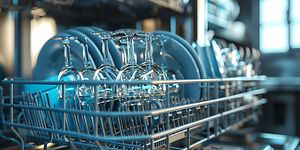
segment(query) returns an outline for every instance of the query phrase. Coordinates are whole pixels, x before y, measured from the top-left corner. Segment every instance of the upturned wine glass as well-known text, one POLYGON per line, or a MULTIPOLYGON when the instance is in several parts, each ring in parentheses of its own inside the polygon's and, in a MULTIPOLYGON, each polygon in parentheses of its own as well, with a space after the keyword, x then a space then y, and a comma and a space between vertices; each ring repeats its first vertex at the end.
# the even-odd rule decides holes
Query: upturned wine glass
MULTIPOLYGON (((102 31, 100 32, 93 32, 92 34, 100 38, 102 43, 102 47, 103 61, 102 65, 97 69, 94 75, 94 80, 111 81, 112 81, 116 80, 119 70, 114 66, 110 57, 108 56, 110 55, 109 48, 109 41, 113 40, 112 39, 112 37, 111 37, 114 33, 110 31, 102 31)), ((115 89, 112 85, 108 85, 104 84, 105 85, 99 85, 98 90, 99 91, 97 91, 100 96, 100 98, 111 98, 115 96, 115 89)))
MULTIPOLYGON (((74 68, 71 59, 71 51, 70 42, 72 41, 76 41, 77 39, 77 37, 71 36, 63 36, 59 37, 56 37, 52 39, 61 41, 64 47, 64 51, 65 65, 60 72, 58 76, 58 80, 61 81, 71 81, 82 80, 82 74, 74 68)), ((66 99, 73 99, 78 89, 78 86, 76 85, 71 84, 67 84, 65 90, 66 99)), ((59 94, 59 98, 62 99, 63 97, 62 85, 59 85, 58 88, 59 94)))
MULTIPOLYGON (((145 61, 141 64, 140 65, 144 70, 143 74, 141 76, 142 79, 145 80, 167 80, 168 78, 166 73, 163 68, 159 65, 154 63, 153 56, 153 39, 158 40, 159 40, 160 36, 150 32, 147 33, 143 32, 139 32, 138 35, 144 37, 145 45, 145 61)), ((145 93, 146 95, 150 96, 154 96, 154 95, 158 96, 160 95, 164 95, 164 94, 166 90, 166 86, 164 84, 160 84, 158 85, 148 85, 144 87, 145 93)))
MULTIPOLYGON (((94 79, 94 75, 96 71, 96 70, 92 65, 91 61, 89 57, 89 50, 87 42, 87 37, 85 37, 83 43, 80 43, 83 49, 83 53, 84 67, 81 71, 82 77, 83 77, 82 80, 87 81, 92 80, 94 79)), ((91 104, 89 103, 93 102, 93 97, 94 89, 92 85, 86 85, 84 84, 80 86, 78 92, 79 90, 79 96, 81 99, 81 101, 80 101, 82 105, 91 104)))

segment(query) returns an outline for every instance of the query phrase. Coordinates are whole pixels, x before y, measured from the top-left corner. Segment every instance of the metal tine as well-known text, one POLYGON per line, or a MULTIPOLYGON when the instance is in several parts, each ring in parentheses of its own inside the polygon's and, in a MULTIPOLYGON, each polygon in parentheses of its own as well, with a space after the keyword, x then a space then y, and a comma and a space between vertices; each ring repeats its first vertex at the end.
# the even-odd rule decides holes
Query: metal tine
MULTIPOLYGON (((58 129, 55 122, 54 121, 54 116, 52 111, 48 111, 49 117, 52 123, 52 128, 54 129, 58 129)), ((48 92, 46 92, 46 96, 47 104, 46 106, 49 108, 51 108, 50 99, 48 92)), ((51 143, 55 135, 54 133, 52 134, 51 135, 51 141, 50 141, 51 143)), ((44 101, 44 99, 41 100, 44 101)))
MULTIPOLYGON (((28 114, 27 113, 27 109, 21 109, 24 111, 23 115, 24 113, 25 120, 28 125, 31 125, 31 121, 30 121, 28 117, 27 119, 28 114)), ((21 92, 22 97, 22 101, 20 101, 21 103, 21 105, 27 105, 27 103, 25 99, 25 93, 23 92, 21 92)))
MULTIPOLYGON (((87 122, 86 116, 84 114, 80 114, 81 118, 83 122, 84 128, 85 129, 87 134, 90 134, 89 129, 87 122)), ((78 102, 78 107, 80 111, 83 111, 82 107, 78 102)), ((77 106, 77 104, 75 101, 76 105, 74 106, 77 106)), ((93 126, 93 123, 92 124, 93 126)))
MULTIPOLYGON (((50 117, 53 123, 55 129, 58 129, 57 125, 54 121, 55 119, 54 112, 53 111, 49 111, 50 117)), ((46 94, 46 98, 48 107, 51 108, 50 97, 48 92, 44 93, 46 94)))
MULTIPOLYGON (((129 126, 128 121, 129 123, 129 118, 127 118, 123 116, 121 117, 120 118, 120 126, 119 126, 122 130, 123 128, 123 135, 126 136, 124 135, 129 135, 129 131, 130 131, 128 127, 126 126, 129 126)), ((127 107, 125 101, 125 97, 118 97, 118 99, 120 102, 120 107, 117 108, 119 112, 122 112, 127 110, 126 107, 127 107)))
MULTIPOLYGON (((32 116, 35 115, 36 110, 33 110, 29 109, 29 115, 32 120, 33 126, 34 126, 38 127, 38 123, 36 122, 37 120, 36 119, 37 117, 32 116)), ((33 103, 29 93, 26 93, 27 101, 28 101, 28 105, 33 105, 33 103)), ((36 136, 40 136, 41 132, 39 131, 37 131, 36 134, 36 136)))
MULTIPOLYGON (((184 124, 185 116, 186 118, 186 113, 188 113, 188 110, 186 109, 178 111, 177 110, 178 118, 178 126, 180 126, 184 124)), ((184 98, 178 98, 179 104, 180 106, 185 105, 187 104, 187 100, 184 98)))
MULTIPOLYGON (((140 116, 137 116, 139 126, 140 132, 140 134, 145 132, 144 128, 144 124, 142 118, 144 117, 140 116)), ((136 111, 145 111, 143 109, 143 105, 146 105, 146 103, 145 99, 141 97, 140 99, 142 100, 141 104, 142 105, 138 106, 137 107, 138 110, 136 111)))
MULTIPOLYGON (((88 125, 87 125, 85 116, 80 114, 76 114, 78 115, 75 115, 75 118, 79 124, 80 120, 79 122, 80 117, 80 115, 83 122, 84 127, 83 125, 83 127, 86 132, 83 133, 90 134, 89 132, 88 125)), ((74 104, 74 109, 79 110, 77 109, 82 110, 80 106, 81 106, 79 103, 79 98, 77 94, 76 93, 76 97, 77 101, 76 99, 73 104, 74 104)), ((91 144, 92 142, 93 141, 88 140, 91 144)))
MULTIPOLYGON (((76 132, 81 133, 79 125, 80 124, 79 115, 80 114, 75 114, 74 112, 73 116, 74 114, 74 120, 75 118, 76 125, 79 130, 79 131, 76 132)), ((79 102, 79 101, 78 97, 79 98, 76 93, 76 98, 73 103, 73 109, 78 110, 77 106, 77 102, 79 102)))
MULTIPOLYGON (((63 104, 62 109, 66 109, 66 102, 69 96, 66 92, 68 91, 66 91, 67 85, 65 84, 60 85, 62 86, 61 93, 62 91, 62 98, 61 100, 63 104)), ((68 121, 66 120, 68 120, 66 112, 61 112, 62 119, 60 120, 62 120, 61 123, 61 130, 63 131, 67 131, 68 129, 68 123, 67 125, 68 121)), ((66 135, 65 134, 61 134, 62 138, 62 140, 68 142, 68 139, 66 135)))
MULTIPOLYGON (((173 112, 173 115, 172 116, 174 120, 174 127, 177 127, 176 124, 179 125, 179 122, 178 111, 173 112)), ((174 99, 176 102, 176 106, 177 106, 181 105, 178 103, 180 103, 177 97, 174 97, 174 99)))
MULTIPOLYGON (((110 122, 109 120, 110 126, 111 129, 112 127, 112 135, 113 135, 117 134, 117 130, 118 128, 115 126, 119 126, 119 130, 120 134, 123 135, 123 133, 121 129, 122 129, 121 126, 120 122, 120 118, 118 117, 116 117, 117 123, 116 123, 113 121, 115 117, 111 117, 109 118, 110 122)), ((110 104, 109 111, 113 111, 115 102, 115 97, 113 96, 109 98, 110 100, 110 104)), ((113 86, 113 90, 114 89, 117 87, 113 86)), ((115 93, 112 94, 115 95, 115 93)))
MULTIPOLYGON (((97 120, 95 120, 96 122, 97 121, 97 122, 96 126, 94 120, 94 118, 92 115, 91 118, 92 124, 93 130, 91 130, 96 132, 94 134, 98 136, 98 129, 99 127, 98 128, 99 123, 98 125, 98 120, 97 117, 96 118, 97 120), (97 131, 96 129, 97 127, 97 131)), ((103 136, 107 135, 105 133, 104 125, 103 122, 102 117, 99 117, 100 124, 101 127, 102 125, 102 128, 100 127, 102 130, 103 136)), ((104 147, 99 143, 101 142, 96 141, 95 142, 98 146, 99 148, 100 146, 100 149, 104 147)), ((96 111, 99 110, 97 101, 95 101, 95 107, 96 111)), ((92 106, 88 106, 89 111, 92 111, 92 107, 91 109, 92 106)))
MULTIPOLYGON (((142 123, 144 127, 144 132, 147 136, 149 134, 148 130, 149 132, 147 125, 147 120, 146 116, 141 116, 140 118, 142 123)), ((141 107, 143 112, 144 110, 145 112, 145 107, 144 109, 145 105, 142 105, 141 107)))
MULTIPOLYGON (((46 125, 45 125, 47 129, 49 127, 53 129, 54 128, 54 124, 50 114, 50 111, 45 111, 44 114, 46 117, 46 125), (48 125, 50 121, 51 125, 52 126, 48 125)), ((43 107, 47 107, 46 104, 46 103, 43 96, 41 92, 39 92, 40 99, 42 103, 43 107)), ((51 135, 50 138, 51 136, 50 141, 51 143, 53 139, 53 133, 48 133, 48 136, 50 134, 51 135)))
MULTIPOLYGON (((30 110, 29 109, 25 109, 26 115, 28 117, 28 121, 30 126, 35 126, 35 125, 30 114, 30 110)), ((29 105, 28 99, 27 101, 26 98, 27 96, 23 91, 22 94, 24 101, 24 103, 23 101, 24 105, 29 105)), ((38 134, 35 130, 31 130, 33 135, 38 135, 38 134)))
MULTIPOLYGON (((72 117, 71 118, 75 124, 76 129, 77 133, 80 133, 78 123, 75 117, 75 115, 76 114, 72 113, 67 114, 72 117)), ((73 107, 72 109, 70 102, 71 104, 70 99, 68 102, 67 100, 68 106, 70 110, 73 109, 73 107)), ((75 102, 75 99, 74 100, 75 102)))
MULTIPOLYGON (((132 118, 134 124, 135 124, 134 128, 136 129, 136 133, 134 134, 139 135, 140 131, 141 132, 139 127, 140 125, 136 116, 134 116, 133 119, 132 118)), ((135 97, 136 102, 137 101, 133 106, 133 108, 132 106, 133 111, 138 111, 138 104, 139 102, 138 97, 135 97)))
MULTIPOLYGON (((46 125, 44 121, 43 122, 43 118, 41 110, 36 110, 37 114, 36 113, 37 117, 38 118, 36 118, 40 127, 45 128, 46 128, 46 125)), ((35 106, 40 107, 40 104, 39 106, 37 95, 35 95, 33 96, 30 92, 30 97, 31 97, 33 101, 35 106)), ((45 137, 47 133, 46 132, 42 132, 45 137)))
MULTIPOLYGON (((118 119, 118 123, 119 131, 121 136, 125 136, 123 135, 127 133, 126 129, 127 130, 126 122, 124 125, 124 117, 117 117, 118 119)), ((122 105, 122 103, 121 98, 115 97, 118 102, 119 100, 119 103, 121 107, 117 107, 117 111, 121 112, 123 108, 121 105, 122 105)))
MULTIPOLYGON (((120 135, 123 136, 124 135, 123 130, 125 129, 122 124, 121 121, 123 121, 119 118, 121 117, 117 117, 117 121, 118 125, 117 125, 119 128, 120 135)), ((119 107, 117 108, 119 112, 121 111, 119 107)))
POLYGON ((118 133, 117 132, 116 125, 114 124, 116 124, 114 120, 118 118, 112 117, 107 118, 109 119, 109 125, 111 129, 111 135, 114 136, 118 133))
MULTIPOLYGON (((134 124, 135 124, 134 128, 136 129, 136 134, 139 135, 140 131, 141 133, 139 126, 140 124, 136 116, 134 116, 133 119, 134 124)), ((133 106, 132 109, 133 107, 133 111, 138 111, 138 106, 139 108, 138 103, 139 103, 138 100, 137 101, 133 106)))
MULTIPOLYGON (((24 116, 24 120, 25 124, 29 125, 28 119, 26 114, 24 108, 21 109, 22 116, 24 116)), ((21 105, 23 105, 23 102, 21 101, 18 103, 21 105)))
MULTIPOLYGON (((126 125, 127 135, 134 135, 135 131, 133 127, 134 127, 134 123, 133 125, 131 120, 132 120, 131 116, 128 117, 128 118, 124 116, 124 124, 126 125)), ((126 105, 124 108, 125 113, 126 112, 129 111, 126 105)))
MULTIPOLYGON (((53 120, 52 122, 51 116, 49 111, 45 111, 46 121, 46 123, 47 127, 51 127, 52 125, 52 129, 54 125, 53 124, 53 120), (48 124, 52 123, 51 124, 51 125, 48 124)), ((42 106, 46 108, 47 106, 46 107, 46 102, 44 100, 43 96, 41 92, 39 92, 40 99, 42 103, 42 106)))
MULTIPOLYGON (((147 120, 146 122, 147 117, 145 116, 141 116, 139 117, 141 121, 142 126, 143 125, 142 129, 144 132, 144 134, 148 135, 149 131, 148 133, 149 129, 148 131, 147 120)), ((143 109, 140 111, 151 110, 149 109, 145 109, 145 106, 148 106, 150 103, 146 101, 143 102, 145 103, 141 105, 141 109, 143 109)))
MULTIPOLYGON (((71 131, 70 124, 70 120, 69 122, 70 118, 69 117, 70 113, 66 113, 65 116, 65 120, 64 121, 66 126, 65 131, 71 131)), ((65 141, 69 142, 71 147, 73 146, 73 144, 70 136, 64 135, 63 136, 65 141)), ((69 100, 65 102, 64 101, 65 105, 64 103, 64 109, 68 109, 67 106, 67 102, 69 103, 70 99, 69 100)), ((64 99, 67 100, 67 99, 68 98, 64 99)))
MULTIPOLYGON (((125 136, 132 135, 133 135, 134 131, 135 130, 131 127, 133 126, 131 120, 130 122, 131 118, 130 116, 128 117, 123 116, 122 119, 122 124, 126 132, 125 131, 125 136)), ((122 106, 121 106, 120 110, 126 112, 128 112, 129 111, 128 106, 129 108, 128 104, 129 106, 129 98, 126 96, 122 97, 121 96, 120 101, 122 106)), ((125 85, 128 87, 129 87, 129 85, 125 85)))
MULTIPOLYGON (((92 131, 98 131, 99 133, 99 130, 95 130, 95 128, 100 128, 98 127, 99 125, 97 126, 95 126, 94 122, 94 118, 95 117, 91 116, 92 125, 93 129, 92 131)), ((103 145, 98 141, 94 141, 94 142, 98 147, 100 149, 105 149, 103 145)), ((103 124, 101 120, 102 120, 102 116, 100 117, 99 118, 100 122, 100 126, 102 126, 102 129, 103 129, 103 124)), ((95 105, 94 109, 95 107, 95 109, 99 107, 98 106, 97 101, 94 101, 95 105)), ((93 107, 89 105, 88 107, 89 111, 93 111, 92 108, 93 107)), ((105 131, 106 130, 102 130, 103 134, 105 137, 105 131)), ((95 87, 94 87, 95 89, 97 88, 95 87)), ((91 143, 93 142, 91 141, 90 141, 91 143)), ((98 133, 97 134, 98 136, 98 133)))
MULTIPOLYGON (((113 125, 113 120, 112 122, 113 118, 111 117, 107 117, 109 129, 111 134, 111 136, 113 136, 115 132, 115 129, 113 125)), ((112 107, 111 105, 108 109, 109 113, 110 111, 111 113, 112 107)), ((113 101, 113 99, 107 98, 109 101, 110 102, 112 103, 113 101)))
MULTIPOLYGON (((139 124, 138 120, 136 116, 132 117, 132 119, 134 126, 133 126, 135 130, 135 135, 139 135, 140 131, 139 124)), ((132 111, 138 111, 136 110, 138 106, 136 105, 138 104, 134 105, 132 109, 134 110, 132 111)))
MULTIPOLYGON (((38 122, 39 120, 40 127, 44 128, 48 128, 46 126, 46 124, 43 120, 43 116, 41 110, 37 110, 38 122)), ((34 100, 36 106, 39 107, 40 107, 38 101, 38 97, 37 99, 38 95, 35 95, 33 100, 34 100)), ((47 132, 42 132, 44 136, 48 136, 47 132)), ((32 98, 32 93, 31 96, 32 98)))
MULTIPOLYGON (((172 124, 174 128, 176 125, 176 112, 171 112, 170 115, 171 116, 170 121, 170 126, 172 124)), ((176 97, 172 97, 170 100, 172 101, 171 106, 177 106, 177 98, 176 97)))
MULTIPOLYGON (((148 134, 149 134, 149 130, 148 128, 149 126, 151 130, 153 128, 151 127, 150 127, 152 120, 148 120, 153 117, 150 117, 144 116, 143 120, 144 128, 147 133, 148 134)), ((144 105, 142 105, 142 109, 143 111, 147 110, 151 110, 150 103, 149 102, 144 105)))
MULTIPOLYGON (((93 121, 94 127, 93 129, 94 135, 98 136, 99 135, 99 120, 100 122, 100 126, 101 126, 100 128, 104 126, 103 125, 102 118, 101 116, 100 119, 98 115, 94 116, 91 116, 92 120, 94 117, 94 123, 93 121)), ((99 105, 98 100, 99 102, 98 95, 97 85, 93 85, 95 86, 93 88, 95 92, 94 94, 95 110, 97 113, 99 110, 99 105)), ((91 111, 92 110, 90 105, 89 107, 89 111, 91 111)), ((105 134, 104 131, 103 134, 105 134)), ((101 129, 104 130, 103 128, 101 129)))
MULTIPOLYGON (((122 120, 122 124, 124 131, 125 129, 125 136, 129 135, 133 135, 133 130, 131 129, 131 125, 132 126, 130 121, 130 117, 127 117, 123 116, 121 122, 122 120)), ((127 103, 123 103, 126 102, 125 97, 121 99, 123 99, 123 101, 121 101, 121 105, 123 105, 119 110, 123 112, 126 112, 127 110, 127 103)))
MULTIPOLYGON (((114 134, 115 136, 116 130, 114 126, 114 124, 113 117, 107 117, 109 129, 112 137, 114 134)), ((107 98, 110 100, 107 100, 111 103, 113 103, 113 98, 107 98)), ((110 111, 111 113, 112 107, 111 105, 108 109, 109 113, 110 111)))
MULTIPOLYGON (((92 128, 92 132, 94 132, 96 127, 95 126, 95 121, 93 116, 89 116, 91 120, 92 128)), ((90 106, 86 106, 88 107, 88 111, 91 111, 91 107, 90 106)))
MULTIPOLYGON (((55 116, 57 124, 57 129, 61 130, 62 128, 62 123, 60 121, 59 116, 59 112, 54 112, 55 114, 55 116)), ((54 104, 54 108, 56 108, 56 104, 54 104)), ((58 138, 60 136, 58 133, 58 138)))
MULTIPOLYGON (((105 137, 107 135, 105 131, 106 131, 106 125, 107 125, 109 129, 108 129, 111 134, 112 132, 112 128, 111 130, 110 126, 111 128, 109 119, 110 117, 108 116, 102 116, 98 117, 100 122, 99 122, 100 127, 98 127, 102 130, 100 130, 105 137)), ((109 107, 107 110, 106 105, 109 101, 105 98, 99 98, 100 101, 97 102, 100 104, 97 104, 99 111, 109 111, 109 107)))
MULTIPOLYGON (((104 123, 105 124, 103 120, 103 119, 102 115, 100 118, 99 116, 99 123, 100 127, 99 127, 101 130, 99 131, 102 131, 102 135, 105 136, 106 136, 106 134, 105 129, 106 131, 105 127, 104 123)), ((99 128, 97 127, 95 127, 97 128, 99 128)))
MULTIPOLYGON (((131 130, 129 130, 131 133, 131 135, 135 135, 136 131, 135 130, 135 125, 133 120, 131 116, 128 118, 129 128, 131 130)), ((125 111, 127 112, 131 111, 130 110, 129 106, 130 108, 130 104, 125 105, 128 107, 125 107, 125 111)), ((128 102, 130 102, 130 100, 125 101, 128 102)))
MULTIPOLYGON (((71 116, 73 120, 75 123, 75 125, 77 133, 80 133, 79 124, 77 121, 76 116, 76 114, 74 113, 72 113, 71 116)), ((73 102, 74 100, 73 104, 75 104, 75 102, 76 102, 78 97, 76 95, 78 94, 74 95, 74 96, 73 100, 74 98, 73 102)), ((69 109, 73 109, 76 107, 71 107, 71 106, 70 102, 71 103, 69 100, 68 103, 69 109)), ((72 144, 72 141, 71 142, 72 144)))
MULTIPOLYGON (((26 109, 22 109, 22 111, 24 118, 25 122, 27 125, 31 125, 30 121, 28 117, 28 114, 26 109)), ((22 97, 23 101, 20 101, 21 106, 22 105, 25 105, 25 96, 23 91, 22 93, 22 97)), ((33 131, 34 132, 33 130, 26 130, 29 131, 31 135, 34 135, 33 131)))
POLYGON ((71 137, 68 137, 69 144, 72 149, 73 150, 77 150, 77 149, 72 140, 71 137))
MULTIPOLYGON (((38 127, 42 127, 43 129, 43 121, 40 117, 40 112, 41 111, 37 110, 32 111, 35 113, 33 115, 36 117, 32 118, 35 120, 38 127)), ((31 100, 31 105, 39 107, 38 106, 38 102, 36 102, 36 96, 33 96, 32 93, 28 93, 29 96, 31 100)), ((46 136, 46 133, 42 131, 39 131, 40 135, 42 136, 46 136)))

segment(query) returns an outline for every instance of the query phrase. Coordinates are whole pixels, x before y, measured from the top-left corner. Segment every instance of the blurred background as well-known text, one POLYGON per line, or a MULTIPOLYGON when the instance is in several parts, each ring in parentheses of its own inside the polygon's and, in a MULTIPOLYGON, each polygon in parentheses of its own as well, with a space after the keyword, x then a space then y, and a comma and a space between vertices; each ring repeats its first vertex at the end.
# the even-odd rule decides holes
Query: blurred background
POLYGON ((300 77, 300 68, 300 27, 300 0, 0 0, 0 78, 13 77, 32 78, 33 69, 36 65, 39 53, 45 43, 52 37, 58 33, 70 28, 80 26, 96 26, 108 30, 113 30, 121 28, 137 28, 145 31, 166 30, 181 36, 192 45, 196 42, 203 47, 207 46, 207 41, 212 37, 226 43, 233 43, 238 47, 249 47, 258 49, 261 53, 261 75, 265 75, 271 78, 263 83, 269 90, 264 97, 268 99, 268 103, 264 106, 256 128, 257 131, 281 134, 293 136, 300 136, 300 77))

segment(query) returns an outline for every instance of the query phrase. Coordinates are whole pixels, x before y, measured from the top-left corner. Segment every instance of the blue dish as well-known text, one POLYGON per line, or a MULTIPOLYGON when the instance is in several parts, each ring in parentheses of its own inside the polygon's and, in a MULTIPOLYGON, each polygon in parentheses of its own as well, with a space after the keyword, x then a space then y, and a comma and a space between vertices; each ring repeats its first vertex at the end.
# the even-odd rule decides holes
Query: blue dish
MULTIPOLYGON (((204 68, 205 68, 204 65, 203 61, 199 58, 193 47, 185 40, 179 36, 173 33, 165 31, 156 31, 153 33, 164 34, 162 35, 167 36, 171 38, 172 38, 177 41, 185 47, 187 51, 191 54, 194 61, 196 62, 197 66, 198 69, 197 69, 200 73, 200 78, 194 78, 196 79, 207 78, 207 74, 204 68)), ((204 86, 204 84, 197 84, 201 87, 198 87, 199 90, 201 90, 201 95, 198 99, 202 97, 204 97, 205 92, 206 88, 200 88, 204 86)))
MULTIPOLYGON (((205 70, 205 66, 203 60, 199 58, 198 54, 195 51, 195 50, 186 40, 179 36, 173 33, 166 31, 155 31, 155 33, 161 33, 165 35, 166 36, 168 36, 176 40, 185 47, 188 51, 193 57, 193 58, 197 64, 199 72, 200 72, 200 75, 202 79, 204 78, 208 78, 208 75, 206 71, 205 70)), ((201 97, 204 97, 205 92, 206 88, 202 88, 200 87, 202 95, 201 97)), ((199 84, 200 86, 204 86, 204 84, 199 84)))
POLYGON ((153 33, 161 33, 170 37, 176 40, 185 47, 188 51, 193 57, 195 61, 196 62, 199 69, 200 75, 201 73, 201 78, 207 78, 207 75, 204 68, 204 64, 201 59, 200 60, 195 50, 186 40, 179 36, 173 33, 167 31, 163 31, 159 30, 161 31, 156 31, 153 33))
MULTIPOLYGON (((178 80, 179 79, 199 79, 201 78, 199 70, 197 65, 191 54, 187 51, 185 47, 177 41, 171 38, 167 38, 166 42, 164 43, 165 51, 165 60, 168 71, 174 72, 178 80)), ((201 92, 199 86, 199 84, 185 84, 183 90, 183 94, 185 98, 189 98, 194 100, 198 100, 200 98, 201 92)), ((154 55, 153 53, 155 63, 162 65, 163 61, 164 61, 161 55, 160 54, 159 47, 155 47, 156 46, 154 43, 154 55)))

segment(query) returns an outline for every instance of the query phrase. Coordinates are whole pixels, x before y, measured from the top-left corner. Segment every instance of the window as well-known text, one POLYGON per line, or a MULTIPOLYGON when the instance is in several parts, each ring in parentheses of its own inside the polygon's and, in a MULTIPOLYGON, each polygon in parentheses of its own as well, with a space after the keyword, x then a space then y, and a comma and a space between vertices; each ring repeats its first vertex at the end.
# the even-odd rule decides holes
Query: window
POLYGON ((267 53, 282 52, 286 52, 290 49, 300 48, 300 12, 299 7, 297 10, 297 6, 300 6, 300 0, 259 0, 259 17, 260 29, 259 27, 260 48, 263 52, 267 53))

